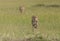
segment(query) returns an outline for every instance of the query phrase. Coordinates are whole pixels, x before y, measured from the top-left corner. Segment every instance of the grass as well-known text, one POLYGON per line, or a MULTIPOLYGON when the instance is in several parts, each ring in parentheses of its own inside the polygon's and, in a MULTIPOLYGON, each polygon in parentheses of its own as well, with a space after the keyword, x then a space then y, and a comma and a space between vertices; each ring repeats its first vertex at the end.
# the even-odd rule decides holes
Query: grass
POLYGON ((54 4, 60 4, 60 0, 52 0, 54 1, 50 0, 28 0, 30 1, 26 0, 0 0, 0 32, 2 36, 7 36, 15 38, 16 37, 22 37, 22 38, 28 35, 32 35, 34 33, 32 32, 31 19, 32 15, 34 15, 38 16, 39 21, 38 30, 41 34, 42 33, 43 36, 45 36, 45 34, 49 34, 47 35, 52 36, 52 34, 56 34, 54 35, 60 37, 60 31, 59 33, 60 29, 60 13, 59 15, 60 11, 60 8, 56 8, 50 7, 52 8, 47 7, 49 8, 45 7, 33 7, 34 5, 39 4, 47 4, 45 5, 54 4), (22 15, 19 11, 19 7, 22 3, 24 5, 26 9, 24 13, 22 15))

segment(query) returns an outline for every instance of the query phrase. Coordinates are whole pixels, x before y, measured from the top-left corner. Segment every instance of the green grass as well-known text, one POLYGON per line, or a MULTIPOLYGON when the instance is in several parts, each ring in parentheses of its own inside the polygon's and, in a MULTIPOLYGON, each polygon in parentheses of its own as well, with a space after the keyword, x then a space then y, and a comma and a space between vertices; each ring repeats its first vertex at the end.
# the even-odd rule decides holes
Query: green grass
POLYGON ((51 8, 47 7, 49 8, 43 7, 32 7, 33 5, 40 4, 47 4, 45 5, 54 4, 60 4, 60 0, 52 0, 54 1, 50 0, 5 0, 7 1, 3 0, 0 0, 0 31, 1 35, 4 35, 5 33, 6 37, 8 33, 10 36, 11 37, 23 37, 28 35, 32 35, 34 33, 32 32, 31 19, 32 15, 34 15, 38 16, 39 22, 39 24, 38 29, 39 27, 38 31, 43 34, 47 34, 50 35, 55 34, 60 37, 60 31, 59 33, 60 29, 60 8, 52 8, 54 7, 51 8), (25 13, 21 14, 19 11, 19 7, 22 3, 25 7, 26 8, 25 13))

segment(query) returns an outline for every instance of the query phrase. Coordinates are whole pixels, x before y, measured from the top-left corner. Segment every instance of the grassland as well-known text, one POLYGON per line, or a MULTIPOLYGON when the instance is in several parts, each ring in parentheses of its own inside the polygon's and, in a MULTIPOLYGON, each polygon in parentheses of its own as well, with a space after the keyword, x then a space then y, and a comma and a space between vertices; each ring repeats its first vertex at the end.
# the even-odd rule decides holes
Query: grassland
POLYGON ((0 0, 0 35, 4 36, 5 38, 7 36, 15 38, 16 37, 21 37, 19 38, 23 37, 22 38, 28 35, 30 35, 30 37, 33 33, 31 23, 31 19, 32 15, 34 15, 38 16, 39 22, 38 29, 38 33, 39 31, 42 35, 43 36, 47 35, 50 36, 54 36, 59 37, 60 40, 60 31, 59 33, 60 29, 60 8, 56 8, 50 7, 52 8, 47 7, 49 8, 45 7, 33 7, 34 5, 39 4, 47 4, 45 5, 54 4, 60 4, 60 0, 52 0, 54 1, 50 0, 0 0), (24 13, 22 15, 19 11, 19 7, 22 3, 24 5, 26 9, 24 13))

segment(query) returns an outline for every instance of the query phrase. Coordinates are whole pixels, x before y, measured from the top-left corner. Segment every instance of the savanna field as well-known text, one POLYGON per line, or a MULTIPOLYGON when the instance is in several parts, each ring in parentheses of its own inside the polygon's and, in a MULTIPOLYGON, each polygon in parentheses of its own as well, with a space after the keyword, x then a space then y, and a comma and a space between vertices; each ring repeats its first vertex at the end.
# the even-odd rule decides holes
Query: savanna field
MULTIPOLYGON (((52 5, 59 5, 60 6, 60 0, 0 0, 0 41, 13 41, 6 38, 8 37, 9 38, 15 39, 19 38, 20 39, 22 39, 26 37, 26 38, 35 37, 31 40, 28 41, 60 41, 60 7, 45 7, 49 5, 50 5, 54 4, 52 5), (31 19, 33 15, 38 16, 38 29, 34 32, 36 33, 33 32, 31 23, 31 19), (22 14, 19 10, 20 5, 24 5, 25 9, 25 12, 23 13, 22 14), (42 4, 47 5, 45 6, 37 6, 38 4, 42 4)), ((21 40, 17 40, 19 41, 21 40)))

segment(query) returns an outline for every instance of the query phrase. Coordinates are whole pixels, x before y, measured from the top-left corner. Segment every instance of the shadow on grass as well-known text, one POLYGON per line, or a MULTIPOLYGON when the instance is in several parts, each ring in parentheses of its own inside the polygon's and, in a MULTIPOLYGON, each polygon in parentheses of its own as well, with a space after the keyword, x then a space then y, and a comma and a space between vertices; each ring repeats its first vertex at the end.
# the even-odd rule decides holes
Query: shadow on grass
POLYGON ((56 4, 47 4, 49 5, 43 4, 37 4, 32 6, 33 7, 56 7, 56 8, 60 7, 60 5, 56 4))

